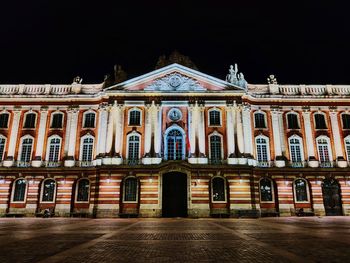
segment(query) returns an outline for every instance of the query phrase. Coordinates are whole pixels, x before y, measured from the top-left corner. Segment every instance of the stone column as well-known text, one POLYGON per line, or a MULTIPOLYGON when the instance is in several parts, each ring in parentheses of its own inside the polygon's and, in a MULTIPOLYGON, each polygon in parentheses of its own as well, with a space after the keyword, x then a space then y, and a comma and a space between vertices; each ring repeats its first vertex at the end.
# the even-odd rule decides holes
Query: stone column
POLYGON ((197 128, 198 136, 199 158, 198 163, 207 163, 206 153, 205 144, 206 140, 205 135, 205 119, 204 115, 205 107, 198 107, 198 113, 197 111, 198 121, 197 128))
POLYGON ((236 111, 237 133, 237 144, 239 153, 237 154, 240 159, 244 158, 245 148, 246 143, 245 140, 246 135, 243 135, 243 131, 242 114, 242 108, 243 107, 239 106, 236 111))
POLYGON ((155 105, 154 115, 155 125, 153 126, 154 130, 154 148, 156 156, 155 157, 155 162, 161 162, 161 156, 162 156, 161 152, 162 132, 162 109, 161 105, 155 105))
POLYGON ((66 158, 65 163, 64 165, 67 167, 73 167, 75 164, 75 156, 76 138, 78 125, 78 121, 79 109, 77 108, 73 108, 69 110, 71 115, 70 129, 69 136, 68 155, 66 158))
POLYGON ((32 160, 32 166, 35 167, 40 167, 42 163, 42 159, 44 143, 45 139, 47 139, 45 135, 46 134, 46 130, 48 113, 48 108, 46 107, 42 107, 40 113, 40 118, 38 132, 36 149, 35 156, 34 160, 32 160))
POLYGON ((338 119, 338 113, 336 108, 332 109, 330 109, 330 118, 331 122, 333 139, 335 150, 337 164, 338 166, 343 168, 347 166, 347 163, 345 159, 344 158, 342 150, 342 144, 340 134, 338 119))
POLYGON ((71 123, 72 113, 71 111, 66 109, 67 115, 66 125, 65 136, 64 153, 64 157, 66 157, 68 156, 69 142, 69 136, 71 123))
POLYGON ((197 127, 198 105, 196 101, 195 105, 193 105, 189 107, 188 124, 188 133, 190 145, 190 152, 188 160, 189 163, 197 163, 196 148, 196 136, 197 132, 195 131, 199 128, 197 127))
POLYGON ((122 163, 122 158, 123 142, 124 122, 124 105, 116 105, 115 110, 115 157, 112 158, 112 164, 114 164, 118 165, 122 163))
POLYGON ((235 147, 234 140, 234 127, 233 110, 233 106, 226 105, 226 128, 227 150, 227 154, 228 158, 234 158, 234 151, 235 147))
POLYGON ((10 133, 9 142, 9 146, 7 156, 8 157, 4 160, 3 165, 6 167, 11 167, 14 163, 14 157, 16 146, 19 129, 19 124, 20 120, 21 112, 20 108, 15 108, 13 111, 13 119, 11 128, 10 133))
POLYGON ((275 160, 275 165, 278 167, 283 167, 285 166, 285 162, 282 155, 281 143, 280 128, 280 123, 279 125, 281 113, 278 109, 272 109, 271 113, 272 117, 273 138, 274 142, 275 160))
POLYGON ((315 158, 314 143, 313 134, 312 136, 311 119, 311 114, 309 110, 310 109, 305 109, 302 113, 304 122, 305 136, 307 149, 308 159, 308 163, 310 167, 318 167, 318 162, 315 158))
POLYGON ((145 110, 145 125, 144 144, 144 148, 145 156, 143 157, 150 157, 151 146, 152 132, 152 106, 150 105, 146 105, 145 110))
POLYGON ((99 109, 98 110, 99 114, 98 131, 97 150, 96 154, 97 158, 96 162, 97 166, 102 164, 102 157, 104 157, 106 152, 105 153, 106 146, 108 118, 108 110, 106 105, 100 105, 99 109))

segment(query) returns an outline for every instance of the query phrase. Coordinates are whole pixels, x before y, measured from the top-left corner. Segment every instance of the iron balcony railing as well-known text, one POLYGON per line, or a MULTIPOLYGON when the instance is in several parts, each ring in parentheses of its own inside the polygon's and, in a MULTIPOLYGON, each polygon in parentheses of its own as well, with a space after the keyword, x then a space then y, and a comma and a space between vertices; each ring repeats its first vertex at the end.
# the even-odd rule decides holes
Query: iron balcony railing
POLYGON ((330 168, 334 166, 332 161, 322 161, 324 162, 320 161, 319 164, 320 167, 323 168, 330 168))
POLYGON ((226 163, 226 160, 218 159, 208 159, 208 164, 219 165, 217 164, 222 164, 226 163))
POLYGON ((92 161, 77 161, 76 164, 76 166, 83 167, 91 167, 95 166, 95 163, 92 161))
POLYGON ((142 164, 141 159, 124 159, 123 163, 126 165, 138 165, 142 164))
POLYGON ((299 168, 306 167, 306 165, 307 163, 303 161, 291 161, 290 163, 289 161, 289 166, 295 168, 299 168))
POLYGON ((257 161, 257 167, 268 168, 268 167, 272 167, 273 162, 269 161, 257 161))
POLYGON ((29 161, 30 162, 24 161, 16 161, 15 164, 15 166, 20 167, 31 167, 31 162, 29 161))

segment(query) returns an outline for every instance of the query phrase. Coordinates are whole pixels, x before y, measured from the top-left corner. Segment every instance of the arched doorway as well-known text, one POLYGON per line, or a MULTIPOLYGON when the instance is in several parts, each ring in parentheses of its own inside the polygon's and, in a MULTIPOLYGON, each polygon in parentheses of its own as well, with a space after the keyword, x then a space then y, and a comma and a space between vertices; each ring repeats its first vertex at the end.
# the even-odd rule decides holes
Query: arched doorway
POLYGON ((342 215, 342 208, 341 203, 340 188, 338 183, 335 179, 329 178, 328 178, 323 181, 322 186, 323 199, 325 210, 326 215, 329 216, 337 216, 342 215))
POLYGON ((188 214, 187 209, 187 197, 188 195, 187 190, 187 175, 183 173, 175 172, 170 172, 163 175, 162 180, 162 217, 187 217, 188 214))

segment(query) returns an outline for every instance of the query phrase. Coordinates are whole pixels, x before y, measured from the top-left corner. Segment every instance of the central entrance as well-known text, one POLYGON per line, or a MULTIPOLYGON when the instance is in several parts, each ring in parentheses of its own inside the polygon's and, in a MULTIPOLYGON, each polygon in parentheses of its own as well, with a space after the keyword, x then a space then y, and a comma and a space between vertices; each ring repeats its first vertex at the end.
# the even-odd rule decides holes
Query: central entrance
POLYGON ((163 175, 162 180, 162 217, 187 217, 187 175, 182 173, 175 172, 171 172, 163 175))

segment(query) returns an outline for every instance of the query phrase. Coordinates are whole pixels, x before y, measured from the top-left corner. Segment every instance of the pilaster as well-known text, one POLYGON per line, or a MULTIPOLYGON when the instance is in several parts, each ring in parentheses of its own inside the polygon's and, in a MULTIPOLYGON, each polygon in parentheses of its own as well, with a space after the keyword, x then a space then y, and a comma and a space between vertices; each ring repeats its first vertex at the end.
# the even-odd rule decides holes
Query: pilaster
POLYGON ((330 109, 330 116, 332 131, 334 146, 335 148, 336 160, 338 167, 344 168, 347 167, 347 162, 344 158, 342 150, 342 145, 340 132, 339 128, 338 115, 337 108, 335 107, 331 108, 330 109))
POLYGON ((46 135, 46 131, 48 112, 48 108, 46 107, 42 107, 40 111, 40 118, 38 132, 37 140, 37 144, 36 148, 35 157, 33 161, 32 162, 32 166, 35 167, 40 167, 42 163, 42 159, 43 152, 44 142, 46 138, 45 133, 46 135))
POLYGON ((312 132, 311 123, 311 113, 309 108, 307 107, 305 107, 302 112, 304 123, 305 134, 308 158, 308 165, 311 167, 318 167, 318 162, 315 158, 314 144, 314 140, 312 132))
POLYGON ((76 138, 78 125, 78 121, 79 109, 77 108, 70 108, 67 113, 71 115, 70 129, 69 136, 68 153, 66 159, 64 163, 64 166, 69 167, 73 167, 75 164, 75 156, 76 138))
POLYGON ((14 157, 19 129, 19 125, 21 114, 21 109, 19 108, 15 108, 13 111, 13 119, 11 128, 10 133, 9 142, 9 146, 8 150, 7 157, 3 162, 3 165, 6 167, 11 167, 14 163, 14 157))
POLYGON ((281 141, 280 126, 281 117, 281 113, 278 108, 274 108, 271 110, 272 120, 273 138, 274 142, 275 160, 275 165, 278 167, 284 167, 285 165, 285 161, 282 155, 281 141))

